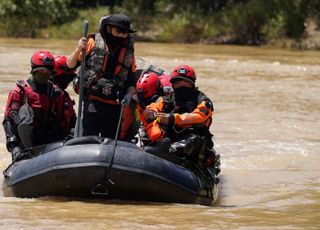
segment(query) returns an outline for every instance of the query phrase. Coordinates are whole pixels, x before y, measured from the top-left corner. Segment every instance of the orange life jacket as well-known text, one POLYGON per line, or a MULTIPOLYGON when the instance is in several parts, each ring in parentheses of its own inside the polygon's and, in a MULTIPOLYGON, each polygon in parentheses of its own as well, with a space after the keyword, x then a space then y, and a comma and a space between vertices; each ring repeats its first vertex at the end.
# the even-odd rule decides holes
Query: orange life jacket
MULTIPOLYGON (((84 86, 86 94, 89 99, 102 101, 103 103, 118 104, 117 98, 119 89, 124 89, 128 76, 129 71, 131 68, 135 72, 134 49, 134 42, 133 37, 129 34, 128 42, 126 47, 121 47, 113 74, 107 78, 103 77, 103 75, 106 70, 107 63, 109 58, 108 57, 109 50, 103 39, 100 34, 91 34, 89 37, 86 61, 84 72, 84 86)), ((78 58, 79 61, 81 59, 81 55, 78 58)))
MULTIPOLYGON (((212 121, 213 107, 212 103, 209 98, 207 98, 201 91, 197 91, 195 95, 194 101, 190 102, 190 105, 186 105, 186 107, 183 107, 176 105, 173 111, 165 111, 166 107, 167 109, 166 102, 161 96, 156 102, 151 104, 147 106, 147 110, 152 111, 158 113, 158 112, 173 113, 173 124, 169 124, 176 128, 185 129, 189 129, 191 128, 195 130, 198 129, 204 129, 208 132, 212 121)), ((153 138, 157 136, 151 134, 155 133, 159 133, 158 129, 162 127, 158 123, 152 122, 148 134, 150 133, 149 139, 152 141, 157 141, 153 138), (155 128, 155 131, 151 130, 155 128)))

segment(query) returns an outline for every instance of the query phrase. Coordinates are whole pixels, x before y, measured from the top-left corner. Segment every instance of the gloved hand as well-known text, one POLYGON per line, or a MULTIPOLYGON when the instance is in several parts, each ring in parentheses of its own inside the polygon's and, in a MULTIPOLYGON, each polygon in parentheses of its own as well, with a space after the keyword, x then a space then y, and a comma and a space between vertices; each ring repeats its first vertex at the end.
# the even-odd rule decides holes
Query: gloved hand
POLYGON ((169 124, 169 120, 170 114, 164 113, 158 113, 156 114, 157 118, 157 121, 162 124, 168 125, 169 124))
POLYGON ((126 105, 130 104, 131 100, 134 95, 136 95, 136 91, 134 87, 133 88, 132 86, 128 88, 127 93, 124 97, 122 101, 121 102, 122 104, 126 104, 126 105))
POLYGON ((148 109, 146 109, 143 113, 144 116, 147 122, 149 123, 155 120, 156 118, 156 112, 152 110, 148 109))
POLYGON ((127 93, 124 97, 121 102, 121 104, 129 105, 131 101, 132 97, 131 93, 127 93))
POLYGON ((12 158, 12 162, 16 161, 18 159, 22 152, 20 147, 18 146, 17 146, 13 148, 11 152, 12 158))

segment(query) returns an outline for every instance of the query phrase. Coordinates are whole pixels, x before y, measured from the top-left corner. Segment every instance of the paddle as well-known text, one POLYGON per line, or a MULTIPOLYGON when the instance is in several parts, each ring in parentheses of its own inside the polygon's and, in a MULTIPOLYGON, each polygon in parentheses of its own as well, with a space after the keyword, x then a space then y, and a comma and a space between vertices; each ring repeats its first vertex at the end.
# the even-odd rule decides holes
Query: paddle
MULTIPOLYGON (((86 49, 84 48, 82 48, 82 55, 80 73, 79 94, 78 109, 78 117, 76 126, 75 137, 81 137, 82 135, 82 120, 83 104, 82 106, 83 98, 83 94, 84 76, 85 61, 86 49)), ((87 20, 84 20, 83 23, 83 32, 82 36, 85 37, 87 37, 88 30, 89 26, 89 24, 87 20)))
MULTIPOLYGON (((115 151, 117 144, 119 136, 119 133, 121 125, 123 112, 125 106, 127 102, 123 99, 121 102, 121 108, 120 112, 119 119, 116 132, 114 144, 113 148, 112 155, 108 168, 108 172, 109 172, 112 166, 115 155, 115 151)), ((109 182, 112 184, 114 184, 114 182, 110 179, 112 178, 108 177, 109 182)))

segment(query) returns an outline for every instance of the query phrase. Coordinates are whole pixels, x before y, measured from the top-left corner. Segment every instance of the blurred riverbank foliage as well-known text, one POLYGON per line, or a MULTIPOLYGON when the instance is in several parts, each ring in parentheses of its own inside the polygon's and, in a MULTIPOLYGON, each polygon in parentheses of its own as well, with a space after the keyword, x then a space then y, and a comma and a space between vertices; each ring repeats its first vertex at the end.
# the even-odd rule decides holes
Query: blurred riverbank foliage
POLYGON ((41 0, 37 1, 27 0, 1 0, 0 5, 0 37, 35 37, 58 38, 78 38, 81 33, 81 23, 82 19, 88 19, 92 25, 90 31, 97 31, 100 17, 109 13, 123 13, 130 16, 137 30, 136 36, 137 40, 150 41, 196 43, 251 44, 257 45, 275 42, 280 39, 301 43, 301 41, 308 38, 308 25, 310 21, 316 26, 314 31, 319 31, 320 13, 320 0, 270 0, 266 1, 256 0, 162 0, 133 0, 129 1, 119 0, 41 0))

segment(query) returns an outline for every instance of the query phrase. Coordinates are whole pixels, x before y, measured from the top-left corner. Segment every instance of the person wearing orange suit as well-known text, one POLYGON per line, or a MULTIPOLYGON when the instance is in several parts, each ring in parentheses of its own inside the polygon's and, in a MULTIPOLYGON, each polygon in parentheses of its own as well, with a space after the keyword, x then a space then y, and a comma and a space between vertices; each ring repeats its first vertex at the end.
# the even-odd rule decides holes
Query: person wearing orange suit
POLYGON ((168 105, 172 103, 172 94, 173 90, 170 82, 171 76, 169 75, 161 74, 159 77, 159 74, 152 71, 147 71, 142 73, 136 84, 136 88, 138 101, 138 112, 139 118, 143 125, 140 134, 142 141, 145 145, 151 144, 151 143, 147 135, 145 135, 145 129, 151 127, 146 120, 144 116, 144 111, 148 105, 154 102, 161 96, 166 100, 168 105))
POLYGON ((144 113, 147 122, 150 127, 147 131, 149 137, 151 141, 158 142, 163 138, 168 138, 171 143, 169 150, 169 154, 191 161, 201 162, 201 166, 208 167, 212 166, 214 162, 215 154, 213 147, 212 135, 209 130, 212 121, 212 117, 214 110, 212 101, 195 86, 196 76, 194 69, 187 65, 178 65, 172 72, 170 81, 172 84, 174 92, 174 104, 173 108, 168 108, 165 101, 162 96, 154 103, 149 104, 144 113))

